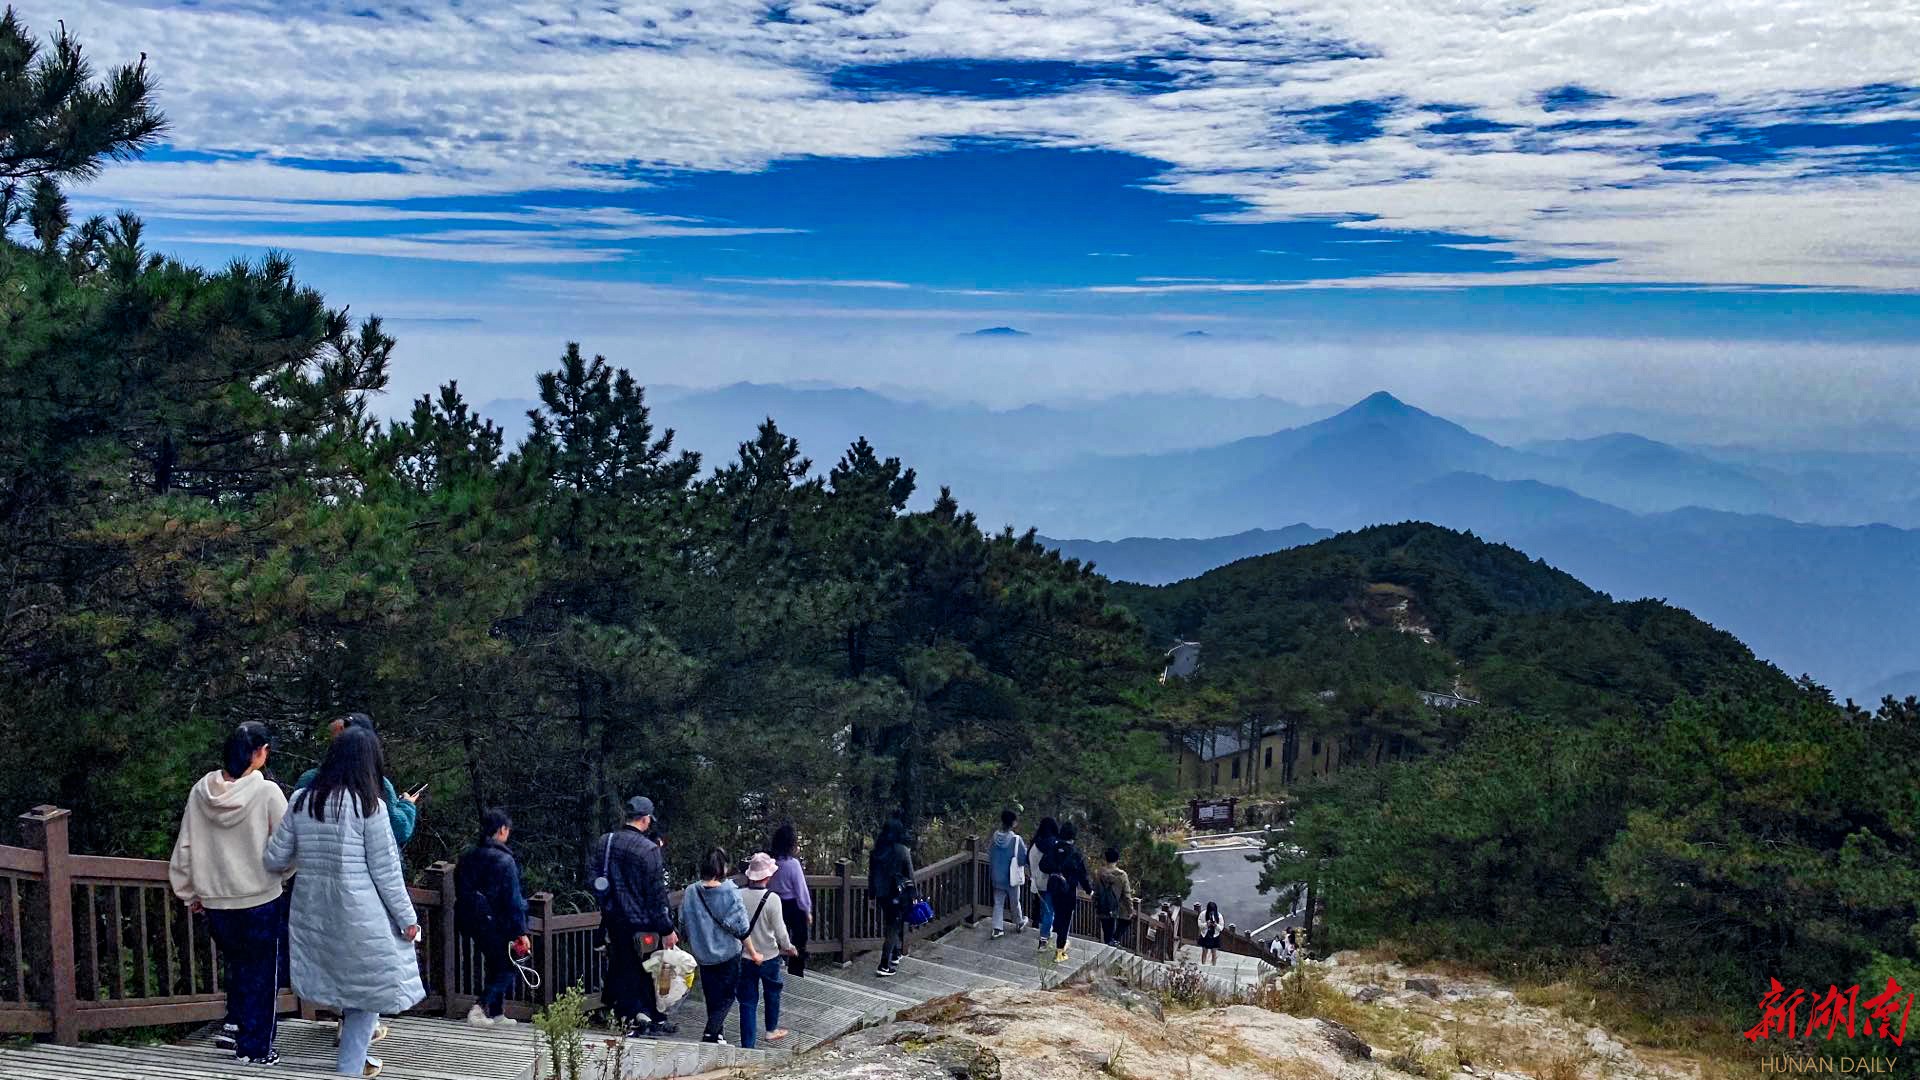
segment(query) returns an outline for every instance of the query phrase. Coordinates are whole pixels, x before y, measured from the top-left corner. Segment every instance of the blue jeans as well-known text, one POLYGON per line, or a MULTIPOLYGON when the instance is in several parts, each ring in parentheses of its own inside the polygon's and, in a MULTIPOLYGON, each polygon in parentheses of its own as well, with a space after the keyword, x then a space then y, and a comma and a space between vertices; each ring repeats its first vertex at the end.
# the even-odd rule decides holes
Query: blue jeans
POLYGON ((1048 937, 1052 930, 1055 916, 1049 893, 1044 887, 1036 887, 1034 891, 1038 908, 1038 917, 1037 921, 1039 933, 1042 939, 1048 937))
POLYGON ((208 927, 226 966, 227 1021, 236 1025, 236 1056, 260 1061, 274 1052, 283 903, 278 900, 246 909, 205 909, 208 927))
POLYGON ((337 1072, 343 1076, 363 1077, 368 1058, 368 1052, 378 1021, 379 1014, 370 1010, 344 1009, 340 1026, 340 1045, 337 1057, 337 1072))
POLYGON ((753 1048, 757 1040, 757 1013, 758 1000, 764 987, 766 1031, 778 1031, 784 978, 784 957, 776 955, 756 965, 742 958, 736 990, 740 1009, 740 1045, 744 1048, 753 1048))
POLYGON ((483 965, 483 986, 477 1002, 487 1017, 493 1018, 503 1015, 506 997, 513 991, 519 973, 509 958, 510 942, 477 942, 476 945, 481 954, 483 965))

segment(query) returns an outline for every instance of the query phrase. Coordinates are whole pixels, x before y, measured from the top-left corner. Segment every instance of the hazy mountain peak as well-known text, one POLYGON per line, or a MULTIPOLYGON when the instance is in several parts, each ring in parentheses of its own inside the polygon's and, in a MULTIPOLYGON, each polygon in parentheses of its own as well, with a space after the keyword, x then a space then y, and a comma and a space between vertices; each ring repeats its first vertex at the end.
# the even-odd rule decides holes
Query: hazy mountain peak
POLYGON ((1028 332, 1008 326, 995 326, 976 330, 965 336, 982 337, 1010 337, 1031 336, 1028 332))
POLYGON ((1344 415, 1369 416, 1373 417, 1422 416, 1428 415, 1422 410, 1412 407, 1384 389, 1371 394, 1345 411, 1344 415))

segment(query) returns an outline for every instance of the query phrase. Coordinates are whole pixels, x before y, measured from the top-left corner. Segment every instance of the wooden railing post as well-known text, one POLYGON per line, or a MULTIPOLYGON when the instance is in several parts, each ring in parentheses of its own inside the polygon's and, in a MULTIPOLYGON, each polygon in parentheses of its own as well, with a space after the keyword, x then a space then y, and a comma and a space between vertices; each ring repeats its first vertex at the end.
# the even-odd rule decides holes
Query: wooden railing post
POLYGON ((843 965, 852 963, 851 948, 853 909, 849 859, 842 858, 836 861, 836 870, 839 880, 838 924, 839 960, 843 965))
POLYGON ((53 1040, 63 1046, 78 1043, 78 1026, 71 869, 68 859, 70 811, 43 804, 19 817, 29 846, 42 852, 43 905, 35 914, 41 924, 34 928, 33 945, 39 953, 37 967, 47 979, 43 992, 50 1016, 53 1040))
POLYGON ((436 948, 438 955, 443 1014, 446 1018, 455 1019, 461 1015, 455 1000, 457 973, 458 938, 454 915, 456 886, 454 864, 441 860, 428 868, 436 880, 438 893, 438 919, 434 927, 436 948))
POLYGON ((967 839, 968 858, 966 875, 969 910, 967 925, 972 926, 979 921, 980 842, 978 835, 970 835, 967 839))
POLYGON ((1137 955, 1144 954, 1144 931, 1142 920, 1140 899, 1136 896, 1132 898, 1131 913, 1129 924, 1132 938, 1131 951, 1137 955))
POLYGON ((550 1004, 555 1000, 556 990, 554 977, 556 936, 551 929, 551 921, 553 917, 553 894, 544 891, 535 894, 532 900, 532 906, 540 921, 540 964, 541 986, 538 993, 541 1004, 550 1004))

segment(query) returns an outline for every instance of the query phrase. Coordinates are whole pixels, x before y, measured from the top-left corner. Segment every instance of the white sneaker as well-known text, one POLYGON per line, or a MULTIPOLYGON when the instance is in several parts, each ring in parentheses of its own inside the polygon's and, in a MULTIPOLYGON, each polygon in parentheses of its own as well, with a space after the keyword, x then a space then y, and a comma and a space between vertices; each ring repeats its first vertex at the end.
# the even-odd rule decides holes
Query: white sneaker
POLYGON ((486 1014, 482 1007, 476 1004, 470 1008, 466 1016, 466 1021, 469 1025, 478 1026, 490 1026, 494 1022, 486 1014))

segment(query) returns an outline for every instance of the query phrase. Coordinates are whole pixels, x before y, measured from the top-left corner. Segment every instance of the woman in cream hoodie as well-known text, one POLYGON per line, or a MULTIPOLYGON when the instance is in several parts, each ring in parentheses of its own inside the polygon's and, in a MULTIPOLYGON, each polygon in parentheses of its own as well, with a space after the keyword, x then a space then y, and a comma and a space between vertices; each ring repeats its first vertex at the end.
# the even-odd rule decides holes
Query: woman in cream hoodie
POLYGON ((204 775, 191 790, 170 864, 170 882, 174 893, 196 913, 204 911, 212 935, 227 965, 228 1023, 237 1059, 264 1064, 278 1060, 274 1045, 283 877, 266 869, 262 856, 270 835, 285 815, 287 801, 280 788, 261 773, 269 754, 269 731, 263 723, 250 722, 240 725, 225 742, 223 767, 204 775))

